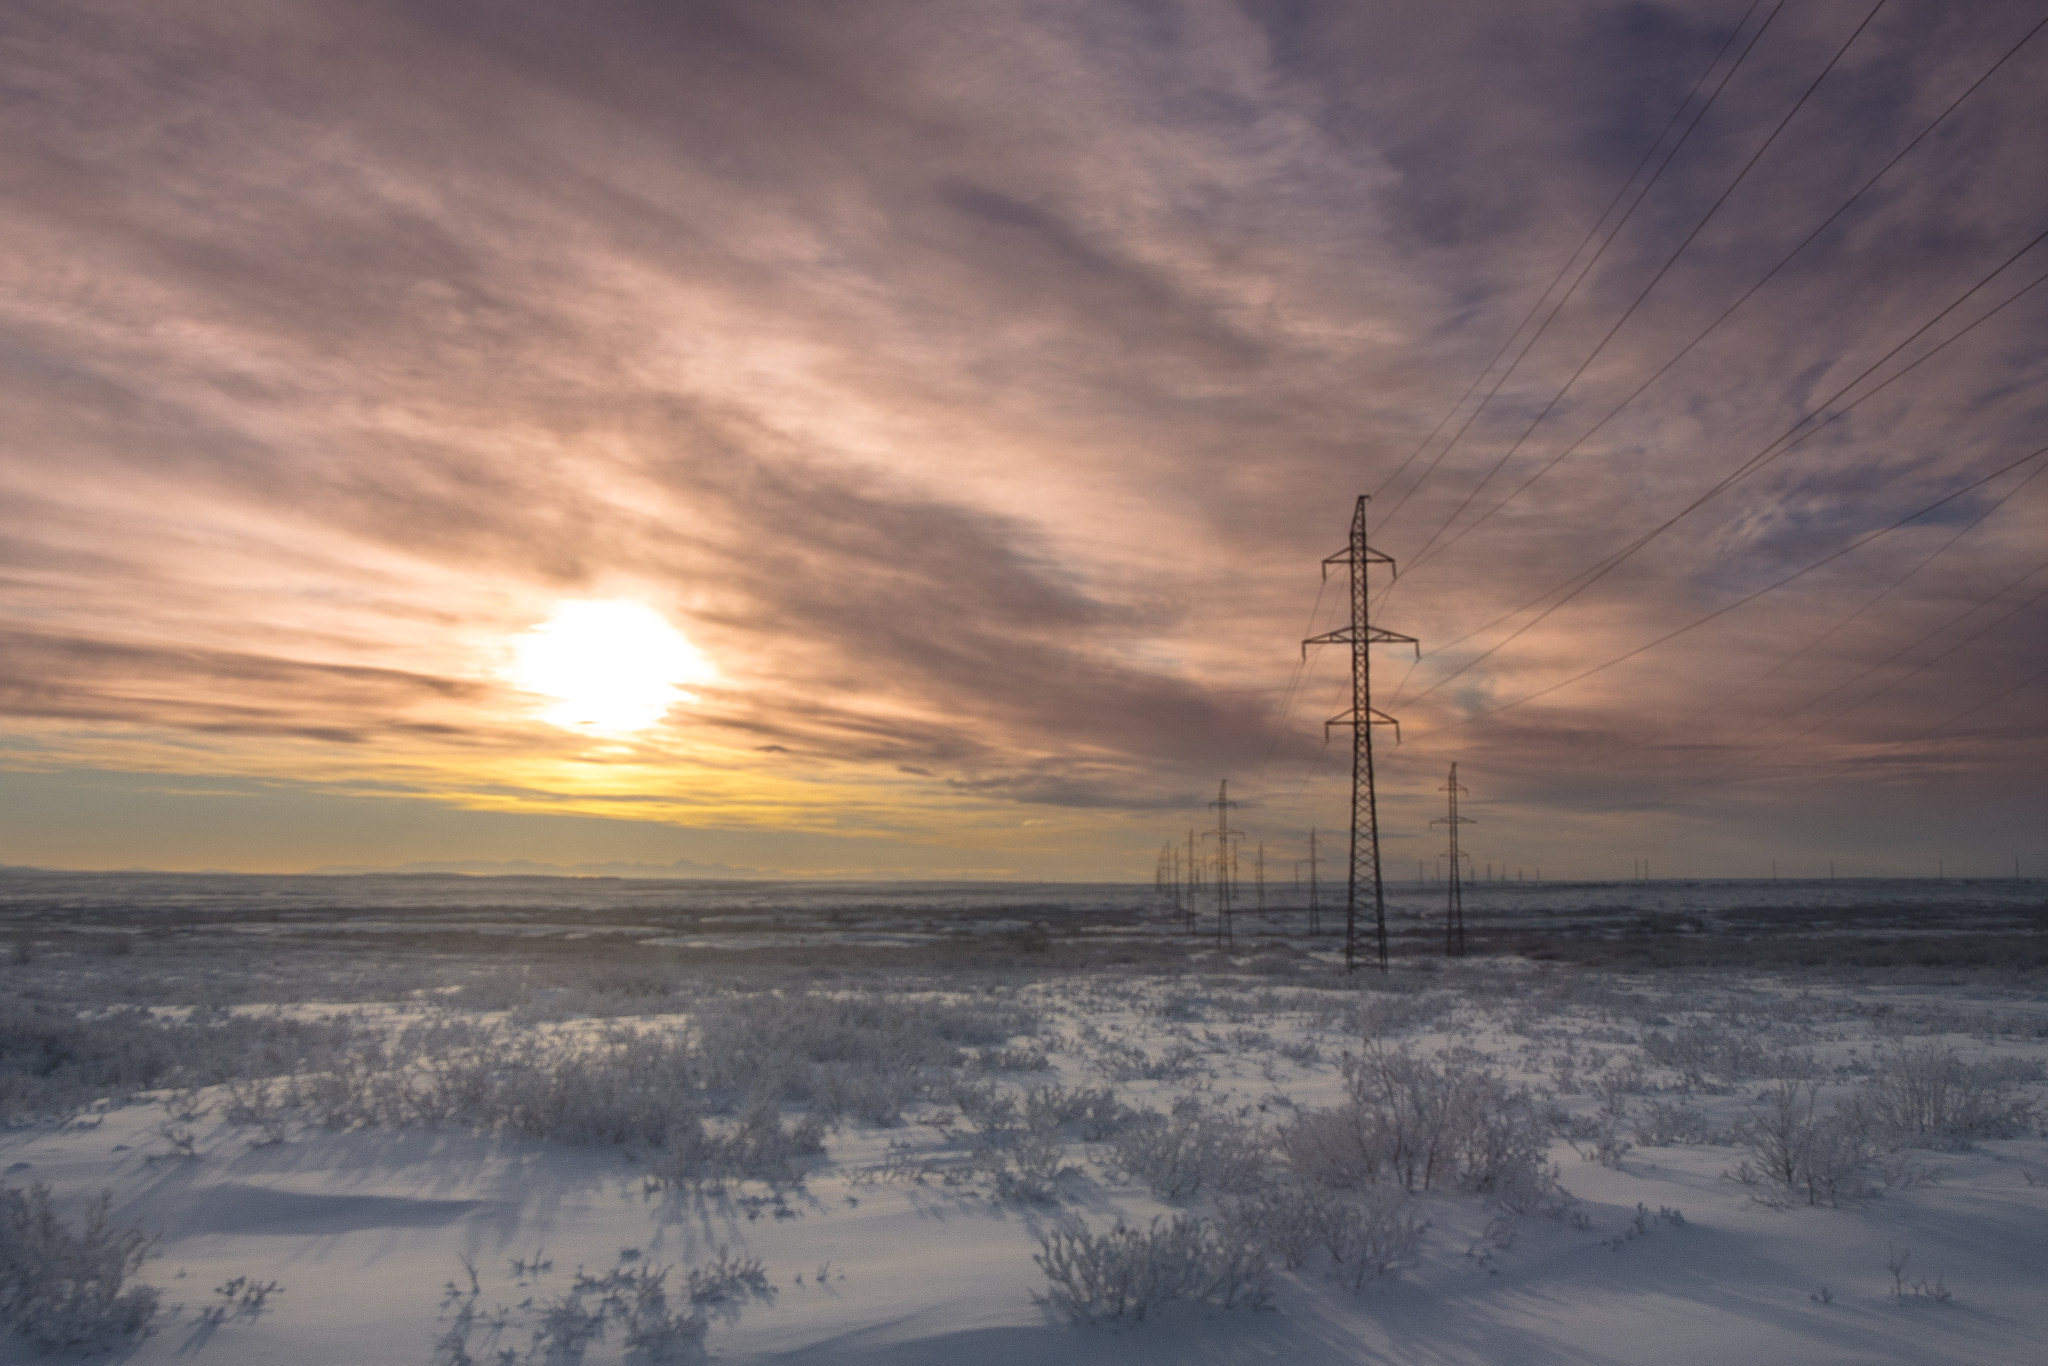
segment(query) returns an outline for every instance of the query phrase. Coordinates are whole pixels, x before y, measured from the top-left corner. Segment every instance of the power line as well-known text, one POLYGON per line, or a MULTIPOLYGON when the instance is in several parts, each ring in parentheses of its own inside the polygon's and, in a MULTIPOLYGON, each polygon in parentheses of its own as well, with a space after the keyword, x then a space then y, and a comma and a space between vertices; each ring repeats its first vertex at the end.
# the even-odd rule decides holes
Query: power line
MULTIPOLYGON (((1754 1, 1621 185, 1560 269, 1454 405, 1373 494, 1377 497, 1390 488, 1451 420, 1538 313, 1643 170, 1744 29, 1763 0, 1754 1)), ((1604 254, 1743 63, 1784 4, 1780 0, 1685 129, 1563 295, 1448 442, 1382 519, 1381 532, 1462 438, 1475 419, 1488 406, 1604 254)))
POLYGON ((1501 640, 1407 700, 1426 697, 1509 644, 1588 589, 1666 531, 1720 493, 1812 437, 1983 324, 2048 279, 2046 272, 1876 385, 1794 438, 1793 434, 1829 408, 1834 403, 2048 237, 2045 229, 1964 293, 1820 403, 1811 408, 1770 443, 1662 523, 1603 560, 1443 648, 1448 649, 1514 617, 1562 590, 1563 595, 1501 640))
MULTIPOLYGON (((1738 738, 1737 744, 1847 688, 1896 661, 1994 602, 2048 568, 2048 562, 2043 562, 1913 642, 1812 699, 1738 738)), ((2048 589, 2044 589, 1986 625, 1927 659, 1874 691, 1785 737, 1782 743, 1801 738, 1892 690, 2048 597, 2048 589)))
POLYGON ((1751 689, 1811 651, 1856 620, 1958 543, 2048 469, 2047 463, 2030 472, 1958 530, 1947 540, 1827 629, 1744 684, 1669 726, 1654 739, 1674 729, 1691 724, 1751 689))
POLYGON ((1613 340, 1767 152, 1888 1, 1877 1, 1708 209, 1563 384, 1515 440, 1417 552, 1415 558, 1420 559, 1530 437, 1613 340))
POLYGON ((1878 531, 1872 532, 1784 577, 1719 607, 1687 624, 1566 679, 1519 698, 1428 732, 1432 737, 1476 722, 1535 700, 1618 665, 1664 643, 1681 636, 1838 559, 1906 525, 1994 479, 2048 452, 2047 445, 1986 475, 1878 531))
POLYGON ((1845 213, 1947 119, 2048 24, 2048 16, 2040 20, 1869 179, 1698 334, 1567 447, 1556 454, 1514 490, 1433 550, 1425 546, 1411 561, 1410 573, 1491 518, 1573 453, 1698 346, 1845 213))
MULTIPOLYGON (((1806 736, 1881 696, 2048 597, 2046 589, 1941 651, 1879 689, 1837 709, 1809 725, 1740 760, 1726 766, 1719 771, 1678 789, 1674 796, 1699 791, 1730 779, 1782 746, 1806 736)), ((1946 631, 2048 568, 2045 561, 1882 660, 1869 666, 1820 696, 1826 697, 1860 681, 1946 631)), ((1731 743, 1742 744, 1763 731, 1821 700, 1817 697, 1764 723, 1731 743)))
MULTIPOLYGON (((1305 652, 1293 669, 1283 694, 1280 710, 1272 729, 1272 738, 1253 781, 1261 781, 1285 733, 1285 728, 1307 667, 1307 658, 1305 652)), ((1319 583, 1304 632, 1312 634, 1327 585, 1327 579, 1319 583)))

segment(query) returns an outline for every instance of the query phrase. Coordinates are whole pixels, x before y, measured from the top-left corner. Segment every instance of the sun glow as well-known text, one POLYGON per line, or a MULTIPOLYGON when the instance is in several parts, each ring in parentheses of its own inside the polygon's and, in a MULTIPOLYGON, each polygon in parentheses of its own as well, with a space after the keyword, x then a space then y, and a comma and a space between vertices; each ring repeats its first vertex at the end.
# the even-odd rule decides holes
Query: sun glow
POLYGON ((676 702, 697 700, 678 685, 708 681, 717 675, 711 662, 658 612, 642 604, 625 601, 561 602, 551 616, 518 639, 509 676, 519 688, 557 700, 541 714, 545 720, 560 727, 609 734, 629 733, 655 726, 676 702))

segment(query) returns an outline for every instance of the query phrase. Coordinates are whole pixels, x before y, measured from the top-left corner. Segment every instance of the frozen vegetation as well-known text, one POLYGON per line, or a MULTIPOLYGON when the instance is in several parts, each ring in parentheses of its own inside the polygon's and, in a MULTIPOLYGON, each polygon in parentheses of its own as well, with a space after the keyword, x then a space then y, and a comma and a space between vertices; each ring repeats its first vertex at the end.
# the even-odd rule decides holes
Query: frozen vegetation
POLYGON ((0 873, 0 1316, 0 1362, 105 1353, 140 1364, 792 1361, 2021 1362, 2048 1336, 2039 1267, 2048 1264, 2048 921, 2041 884, 1746 884, 1484 889, 1470 958, 1432 957, 1426 888, 1400 898, 1393 970, 1352 975, 1293 908, 1241 919, 1234 944, 1195 934, 1147 889, 795 889, 432 879, 73 879, 0 873))

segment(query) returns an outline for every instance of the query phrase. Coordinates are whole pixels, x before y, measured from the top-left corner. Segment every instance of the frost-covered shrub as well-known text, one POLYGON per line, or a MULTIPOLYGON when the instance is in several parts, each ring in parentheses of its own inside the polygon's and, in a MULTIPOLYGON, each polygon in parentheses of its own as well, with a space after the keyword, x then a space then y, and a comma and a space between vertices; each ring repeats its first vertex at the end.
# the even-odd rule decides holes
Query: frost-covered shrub
POLYGON ((233 1122, 260 1124, 269 1136, 290 1116, 332 1129, 458 1124, 554 1141, 700 1151, 694 1136, 706 1116, 728 1115, 762 1097, 804 1106, 815 1123, 896 1124, 905 1106, 935 1093, 969 1058, 965 1051, 1037 1026, 1034 1014, 1004 1003, 964 1006, 873 997, 759 994, 711 1003, 687 1026, 612 1026, 545 1032, 461 1019, 417 1021, 397 1030, 357 1018, 317 1039, 296 1058, 270 1057, 234 1076, 228 1113, 233 1122))
POLYGON ((1531 1209, 1554 1189, 1554 1179, 1546 1160, 1550 1129, 1523 1091, 1512 1089, 1490 1073, 1450 1057, 1433 1063, 1396 1050, 1378 1050, 1344 1064, 1349 1101, 1333 1109, 1305 1112, 1279 1131, 1278 1143, 1291 1168, 1305 1180, 1336 1189, 1363 1189, 1394 1182, 1407 1190, 1445 1188, 1487 1195, 1509 1209, 1531 1209))
POLYGON ((160 1018, 143 1009, 125 1008, 87 1016, 46 1006, 0 1005, 0 1125, 71 1114, 102 1098, 123 1099, 159 1087, 208 1085, 243 1076, 276 1074, 321 1057, 357 1033, 353 1018, 305 1020, 279 1015, 194 1014, 186 1020, 160 1018))
POLYGON ((157 1310, 158 1292, 146 1286, 125 1286, 147 1256, 156 1239, 138 1229, 114 1227, 109 1216, 111 1196, 105 1193, 87 1209, 82 1225, 75 1230, 55 1213, 48 1188, 37 1182, 26 1189, 0 1186, 0 1320, 44 1350, 89 1347, 142 1332, 157 1310))
POLYGON ((1830 1206, 1876 1194, 1877 1184, 1895 1185, 1921 1179, 1926 1173, 1896 1159, 1878 1160, 1882 1150, 2024 1133, 2034 1113, 2029 1102, 2012 1094, 2028 1069, 1962 1059, 1951 1047, 1931 1046, 1899 1052, 1882 1061, 1870 1081, 1823 1116, 1818 1110, 1818 1084, 1782 1080, 1761 1094, 1757 1113, 1735 1129, 1753 1156, 1736 1174, 1745 1179, 1768 1182, 1793 1199, 1830 1206))
POLYGON ((1098 1042, 1094 1063, 1111 1081, 1178 1081, 1208 1074, 1209 1068, 1202 1051, 1184 1041, 1177 1041, 1155 1056, 1135 1045, 1112 1040, 1098 1042))
POLYGON ((470 1341, 480 1327, 493 1343, 515 1324, 530 1331, 532 1348, 525 1354, 506 1348, 488 1353, 491 1360, 509 1362, 515 1360, 567 1364, 582 1361, 590 1346, 617 1332, 627 1362, 639 1366, 672 1366, 705 1360, 704 1343, 712 1319, 736 1320, 748 1300, 772 1300, 776 1294, 759 1259, 734 1256, 721 1246, 712 1262, 686 1270, 678 1285, 670 1286, 671 1267, 621 1265, 601 1276, 578 1271, 570 1289, 547 1299, 528 1298, 515 1310, 502 1307, 492 1314, 480 1312, 481 1290, 469 1265, 470 1288, 465 1292, 451 1280, 442 1306, 450 1321, 435 1345, 434 1366, 478 1366, 470 1341))
POLYGON ((1139 1120, 1140 1113, 1119 1101, 1109 1088, 1066 1088, 1056 1085, 1031 1087, 1023 1094, 1020 1119, 1024 1127, 1033 1132, 1043 1132, 1071 1126, 1082 1140, 1096 1142, 1107 1140, 1139 1120))
POLYGON ((1620 1117, 1604 1111, 1591 1115, 1573 1115, 1554 1108, 1547 1116, 1551 1129, 1565 1137, 1582 1156, 1589 1157, 1611 1168, 1619 1168, 1624 1157, 1635 1145, 1620 1135, 1620 1117))
POLYGON ((1640 1045, 1644 1053, 1657 1062, 1678 1071, 1689 1088, 1720 1093, 1736 1083, 1765 1078, 1809 1078, 1817 1071, 1810 1055, 1772 1048, 1749 1031, 1696 1023, 1667 1033, 1653 1030, 1643 1034, 1640 1045))
POLYGON ((1209 1304, 1224 1308, 1257 1308, 1267 1301, 1270 1272, 1263 1250, 1251 1241, 1226 1235, 1213 1221, 1177 1215, 1167 1224, 1155 1218, 1147 1229, 1134 1229, 1121 1220, 1099 1235, 1074 1222, 1041 1236, 1041 1251, 1033 1258, 1048 1277, 1048 1293, 1040 1299, 1077 1325, 1128 1316, 1139 1320, 1163 1304, 1179 1301, 1209 1304))
MULTIPOLYGON (((923 1067, 954 1067, 963 1063, 962 1047, 1005 1046, 1017 1035, 1034 1033, 1040 1023, 1035 1013, 1007 1002, 961 1003, 892 1000, 875 996, 767 993, 706 1003, 693 1022, 697 1048, 705 1064, 705 1085, 753 1091, 762 1079, 794 1071, 806 1063, 863 1066, 878 1072, 896 1072, 923 1067)), ((808 1099, 803 1095, 785 1094, 784 1099, 808 1099)))
POLYGON ((1005 1143, 982 1142, 974 1151, 974 1165, 991 1179, 997 1198, 1031 1204, 1051 1204, 1057 1199, 1059 1179, 1075 1173, 1080 1169, 1064 1164, 1065 1147, 1055 1134, 1047 1132, 1026 1132, 1005 1143))
POLYGON ((1839 1108, 1825 1117, 1817 1112, 1817 1085, 1784 1080, 1765 1091, 1755 1117, 1735 1126, 1737 1135, 1748 1145, 1755 1165, 1745 1162, 1736 1175, 1748 1180, 1764 1179, 1793 1199, 1803 1198, 1807 1204, 1832 1206, 1873 1193, 1866 1176, 1874 1154, 1867 1132, 1854 1109, 1839 1108))
POLYGON ((498 1031, 439 1038, 431 1034, 411 1035, 402 1047, 386 1048, 371 1037, 326 1060, 324 1069, 288 1076, 268 1098, 272 1105, 299 1112, 314 1123, 333 1129, 451 1124, 493 1129, 524 1137, 588 1144, 658 1144, 681 1119, 693 1117, 702 1109, 694 1058, 679 1039, 617 1028, 597 1036, 509 1037, 498 1031))
POLYGON ((1950 1047, 1930 1046, 1899 1051, 1882 1060, 1864 1090, 1874 1118, 1898 1141, 1913 1143, 1942 1143, 1981 1137, 2007 1137, 2026 1133, 2034 1114, 2031 1101, 2013 1094, 2020 1081, 2039 1079, 2039 1068, 1998 1062, 1969 1062, 1950 1047))
POLYGON ((1292 1043, 1284 1043, 1277 1046, 1275 1051, 1278 1056, 1304 1067, 1312 1065, 1321 1061, 1320 1051, 1314 1040, 1303 1040, 1292 1043))
POLYGON ((785 1122, 773 1100, 763 1095, 750 1105, 726 1133, 711 1133, 700 1119, 685 1119, 665 1136, 651 1162, 656 1178, 676 1184, 693 1184, 731 1177, 777 1182, 797 1181, 810 1160, 824 1151, 824 1126, 816 1116, 806 1116, 792 1123, 785 1122))
POLYGON ((1020 1092, 966 1083, 955 1085, 952 1094, 964 1117, 986 1132, 1010 1131, 1016 1134, 1036 1134, 1099 1141, 1142 1119, 1145 1114, 1119 1102, 1110 1088, 1066 1088, 1056 1083, 1030 1087, 1020 1092))
POLYGON ((693 1020, 692 1048, 699 1083, 708 1090, 744 1095, 771 1088, 780 1100, 807 1105, 830 1123, 848 1117, 878 1126, 900 1122, 902 1106, 929 1093, 932 1075, 975 1062, 963 1049, 998 1049, 998 1060, 1038 1068, 1039 1051, 1000 1048, 1018 1035, 1037 1031, 1039 1016, 1010 1002, 949 1003, 929 1000, 894 1000, 878 996, 766 993, 707 1003, 693 1020))
POLYGON ((705 1126, 724 1098, 703 1086, 704 1061, 690 1040, 681 1034, 612 1027, 599 1034, 508 1037, 501 1031, 412 1035, 404 1048, 384 1049, 371 1040, 327 1060, 325 1070, 287 1077, 274 1085, 236 1087, 230 1096, 230 1117, 275 1128, 290 1113, 331 1129, 453 1124, 569 1144, 632 1146, 655 1154, 658 1175, 677 1182, 742 1176, 773 1180, 795 1179, 807 1157, 822 1151, 823 1119, 815 1112, 792 1124, 782 1123, 772 1080, 747 1103, 725 1133, 713 1133, 705 1126))
POLYGON ((1646 1146, 1669 1146, 1675 1143, 1696 1144, 1726 1144, 1733 1138, 1727 1130, 1718 1127, 1698 1108, 1682 1103, 1650 1102, 1634 1120, 1635 1141, 1646 1146))
POLYGON ((1121 1131, 1111 1141, 1115 1163, 1128 1175, 1147 1184, 1162 1199, 1181 1199, 1203 1191, 1245 1191, 1260 1182, 1271 1151, 1270 1138, 1258 1127, 1202 1105, 1193 1098, 1184 1098, 1169 1116, 1149 1115, 1121 1131))
POLYGON ((815 1066, 809 1077, 808 1096, 812 1115, 830 1124, 848 1119, 877 1127, 889 1127, 901 1122, 903 1108, 926 1094, 930 1090, 922 1077, 914 1073, 881 1070, 866 1066, 827 1064, 815 1066))
MULTIPOLYGON (((1077 1170, 1065 1164, 1066 1140, 1070 1135, 1093 1141, 1120 1131, 1139 1118, 1139 1113, 1119 1103, 1108 1088, 1071 1090, 1057 1085, 1032 1087, 1020 1094, 998 1088, 993 1083, 964 1081, 953 1084, 949 1095, 973 1130, 966 1142, 970 1153, 967 1169, 990 1181, 998 1198, 1046 1204, 1056 1199, 1059 1179, 1077 1170)), ((940 1168, 923 1167, 919 1173, 927 1176, 940 1168)), ((951 1179, 959 1179, 957 1167, 951 1179)))
POLYGON ((1375 992, 1361 996, 1342 1009, 1332 1023, 1345 1032, 1368 1041, 1380 1039, 1411 1029, 1434 1024, 1456 1009, 1459 1003, 1458 994, 1442 991, 1426 991, 1407 994, 1375 992))
POLYGON ((1277 1254, 1289 1269, 1300 1270, 1319 1250, 1327 1256, 1332 1269, 1358 1289, 1367 1281, 1389 1273, 1413 1258, 1428 1224, 1408 1213, 1406 1193, 1394 1190, 1375 1192, 1363 1198, 1347 1198, 1296 1183, 1279 1183, 1225 1204, 1221 1210, 1222 1227, 1277 1254))
POLYGON ((1199 1022, 1208 1018, 1209 999, 1205 996, 1189 992, 1173 992, 1163 997, 1155 1008, 1155 1012, 1160 1019, 1172 1022, 1199 1022))
POLYGON ((408 1089, 416 1107, 425 1100, 445 1119, 493 1127, 518 1136, 589 1145, 659 1143, 678 1125, 694 1117, 701 1103, 692 1084, 697 1072, 695 1061, 679 1039, 618 1032, 585 1045, 555 1045, 531 1038, 508 1052, 489 1051, 471 1054, 455 1065, 429 1067, 408 1089))
POLYGON ((946 1090, 946 1096, 959 1110, 963 1119, 972 1124, 984 1135, 1016 1129, 1020 1125, 1021 1109, 1018 1096, 989 1081, 962 1081, 953 1082, 946 1090))

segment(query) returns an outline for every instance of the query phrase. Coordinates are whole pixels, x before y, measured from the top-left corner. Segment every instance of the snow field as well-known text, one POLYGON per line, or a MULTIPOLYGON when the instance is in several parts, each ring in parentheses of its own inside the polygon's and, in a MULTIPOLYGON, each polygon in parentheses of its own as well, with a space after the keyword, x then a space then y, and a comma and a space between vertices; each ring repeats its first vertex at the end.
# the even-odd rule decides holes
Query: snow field
MULTIPOLYGON (((527 1002, 483 1012, 423 994, 375 1008, 14 1014, 1 1057, 63 1060, 2 1087, 16 1124, 0 1138, 6 1185, 46 1184, 69 1218, 109 1188, 115 1222, 160 1235, 139 1279, 163 1294, 153 1333, 118 1349, 132 1362, 337 1363, 764 1361, 2023 1362, 2048 1335, 2048 1145, 2040 1132, 2048 1003, 2027 979, 1981 973, 1897 986, 1761 971, 1626 975, 1496 960, 1378 974, 1263 979, 1218 956, 1190 974, 1121 976, 1103 969, 937 984, 926 978, 741 992, 694 980, 691 1009, 637 1017, 630 999, 527 1002), (1242 1276, 1226 1310, 1205 1275, 1201 1240, 1262 1262, 1261 1295, 1242 1276), (1100 1273, 1060 1285, 1040 1262, 1080 1250, 1100 1273), (760 1281, 718 1275, 759 1259, 760 1281), (662 1339, 646 1286, 661 1280, 662 1339)), ((12 1337, 0 1360, 36 1360, 34 1344, 12 1337)))

